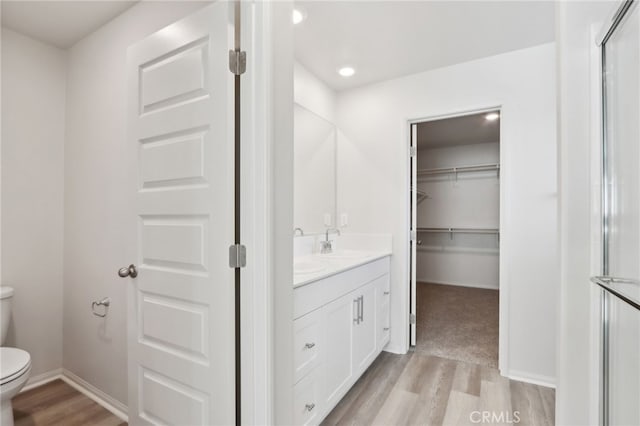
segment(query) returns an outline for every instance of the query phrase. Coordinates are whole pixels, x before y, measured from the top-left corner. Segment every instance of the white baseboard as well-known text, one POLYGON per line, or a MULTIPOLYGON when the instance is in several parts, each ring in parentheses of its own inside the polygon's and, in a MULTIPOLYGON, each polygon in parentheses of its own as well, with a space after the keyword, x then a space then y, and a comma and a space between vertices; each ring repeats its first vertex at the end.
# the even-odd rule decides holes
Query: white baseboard
POLYGON ((387 352, 400 355, 404 355, 408 352, 397 346, 388 345, 383 348, 384 353, 385 352, 387 352))
POLYGON ((128 422, 127 406, 105 393, 70 371, 63 368, 62 377, 61 375, 62 380, 100 405, 124 421, 128 422))
POLYGON ((20 392, 21 393, 29 390, 43 385, 50 382, 61 378, 63 370, 59 368, 29 378, 26 384, 20 392))
POLYGON ((512 371, 507 374, 508 378, 512 380, 523 382, 556 389, 555 378, 546 376, 531 374, 525 372, 517 371, 512 371))
POLYGON ((426 283, 455 286, 463 287, 476 288, 496 290, 499 290, 499 285, 497 284, 490 285, 482 284, 460 283, 447 282, 427 279, 425 278, 418 278, 415 280, 419 283, 421 282, 426 283))

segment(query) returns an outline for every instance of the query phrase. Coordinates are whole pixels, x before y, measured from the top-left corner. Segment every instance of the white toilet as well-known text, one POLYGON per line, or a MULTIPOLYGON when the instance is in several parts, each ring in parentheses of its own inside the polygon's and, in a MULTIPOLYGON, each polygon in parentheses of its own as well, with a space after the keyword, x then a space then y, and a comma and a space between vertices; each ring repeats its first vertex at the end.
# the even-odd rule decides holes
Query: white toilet
MULTIPOLYGON (((29 353, 20 349, 2 346, 0 349, 0 398, 1 404, 0 425, 5 426, 13 426, 14 422, 11 400, 23 387, 28 380, 31 368, 31 361, 29 353)), ((12 299, 14 292, 13 288, 5 286, 0 286, 0 339, 1 345, 4 345, 5 340, 11 315, 12 299)))

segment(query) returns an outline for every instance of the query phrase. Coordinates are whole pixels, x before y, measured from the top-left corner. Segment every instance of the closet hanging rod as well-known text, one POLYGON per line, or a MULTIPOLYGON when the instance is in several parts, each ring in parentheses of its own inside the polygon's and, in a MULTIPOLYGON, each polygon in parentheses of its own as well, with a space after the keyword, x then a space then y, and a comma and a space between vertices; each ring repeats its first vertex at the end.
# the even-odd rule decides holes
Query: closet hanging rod
POLYGON ((419 176, 424 175, 429 175, 442 174, 464 172, 489 171, 500 171, 500 163, 493 163, 491 164, 487 164, 471 165, 455 167, 444 168, 426 169, 417 170, 417 173, 419 176))
POLYGON ((444 228, 418 227, 416 232, 423 233, 451 233, 488 234, 499 234, 499 228, 444 228))

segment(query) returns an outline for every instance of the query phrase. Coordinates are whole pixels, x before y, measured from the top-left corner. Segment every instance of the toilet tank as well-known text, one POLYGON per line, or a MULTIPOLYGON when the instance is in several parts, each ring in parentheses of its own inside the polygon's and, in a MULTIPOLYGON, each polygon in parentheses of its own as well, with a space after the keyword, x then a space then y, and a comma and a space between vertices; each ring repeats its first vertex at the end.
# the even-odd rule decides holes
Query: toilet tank
POLYGON ((12 302, 12 298, 15 290, 11 287, 5 286, 0 286, 0 346, 4 346, 5 341, 7 334, 9 324, 11 315, 12 302))

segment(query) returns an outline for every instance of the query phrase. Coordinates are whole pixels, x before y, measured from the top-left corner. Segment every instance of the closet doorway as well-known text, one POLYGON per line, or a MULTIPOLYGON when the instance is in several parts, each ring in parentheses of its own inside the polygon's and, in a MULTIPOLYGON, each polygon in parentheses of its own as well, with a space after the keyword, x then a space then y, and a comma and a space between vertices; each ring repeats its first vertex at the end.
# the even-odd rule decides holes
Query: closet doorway
POLYGON ((499 340, 500 244, 500 202, 501 198, 500 149, 500 109, 491 109, 411 123, 410 206, 410 303, 411 311, 410 324, 411 344, 415 351, 444 358, 498 368, 499 340))

